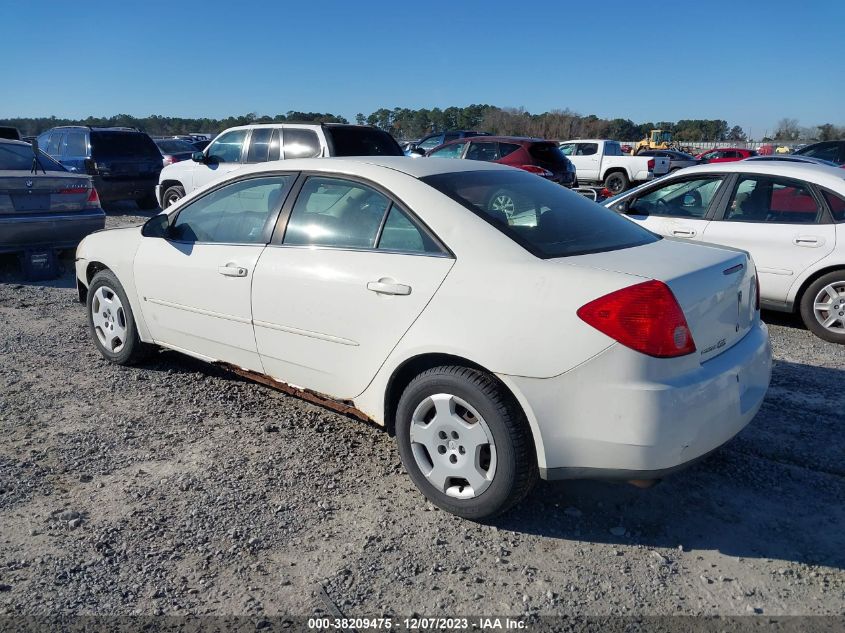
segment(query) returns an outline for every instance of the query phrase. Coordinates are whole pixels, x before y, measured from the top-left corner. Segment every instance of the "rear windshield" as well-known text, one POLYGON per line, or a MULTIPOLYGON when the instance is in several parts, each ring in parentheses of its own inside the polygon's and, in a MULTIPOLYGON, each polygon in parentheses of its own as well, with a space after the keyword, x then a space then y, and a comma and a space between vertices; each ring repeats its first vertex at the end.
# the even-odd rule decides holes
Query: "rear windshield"
POLYGON ((331 137, 334 156, 404 156, 403 152, 397 142, 387 133, 376 129, 349 127, 331 127, 326 129, 326 134, 331 137))
POLYGON ((622 249, 651 243, 661 238, 629 220, 555 183, 526 172, 515 170, 493 170, 438 174, 420 179, 483 218, 534 255, 541 258, 554 258, 622 249))
POLYGON ((160 153, 156 145, 148 135, 138 132, 112 131, 91 131, 92 154, 96 157, 113 157, 117 156, 136 157, 160 157, 160 153))
POLYGON ((551 143, 534 143, 529 148, 529 152, 534 159, 540 161, 548 163, 565 163, 567 159, 557 144, 551 143))
POLYGON ((164 152, 174 153, 193 152, 195 151, 194 146, 190 143, 186 141, 175 139, 171 140, 162 140, 156 141, 157 146, 164 152))
MULTIPOLYGON (((7 143, 0 143, 0 170, 26 170, 27 172, 32 171, 34 155, 32 146, 7 143)), ((67 171, 64 167, 44 153, 43 151, 39 150, 39 155, 38 168, 47 171, 67 171)))

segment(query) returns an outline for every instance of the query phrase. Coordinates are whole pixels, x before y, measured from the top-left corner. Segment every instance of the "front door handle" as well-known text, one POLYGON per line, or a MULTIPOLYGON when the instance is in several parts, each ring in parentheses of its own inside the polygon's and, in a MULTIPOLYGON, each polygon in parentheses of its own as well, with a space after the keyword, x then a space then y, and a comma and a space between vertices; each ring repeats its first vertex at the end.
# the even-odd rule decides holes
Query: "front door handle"
POLYGON ((248 269, 244 267, 235 265, 234 263, 230 263, 226 265, 217 267, 218 273, 224 276, 233 277, 246 277, 248 273, 248 269))
POLYGON ((793 238, 793 243, 798 246, 811 247, 815 247, 822 246, 825 240, 816 236, 804 236, 800 235, 793 238))
POLYGON ((377 281, 372 281, 367 284, 367 289, 378 294, 396 295, 405 296, 411 294, 411 287, 405 284, 397 283, 392 279, 388 278, 382 278, 377 281))
POLYGON ((695 237, 697 231, 690 229, 673 229, 672 234, 679 237, 690 238, 695 237))

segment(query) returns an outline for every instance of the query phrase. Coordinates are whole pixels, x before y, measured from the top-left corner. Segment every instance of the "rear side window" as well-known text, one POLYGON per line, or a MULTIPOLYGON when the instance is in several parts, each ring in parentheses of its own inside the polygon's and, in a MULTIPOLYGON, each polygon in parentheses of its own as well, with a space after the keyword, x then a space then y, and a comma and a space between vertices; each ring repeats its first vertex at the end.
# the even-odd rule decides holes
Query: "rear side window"
POLYGON ((825 199, 836 222, 841 222, 845 221, 845 199, 831 192, 825 190, 823 193, 825 199))
POLYGON ((748 175, 740 178, 735 188, 724 220, 744 222, 758 222, 792 224, 811 224, 816 222, 819 209, 814 197, 804 183, 767 176, 754 176, 748 175))
POLYGON ((246 163, 267 162, 269 155, 270 142, 274 130, 271 128, 259 128, 253 130, 252 133, 246 163))
POLYGON ((318 136, 313 130, 298 128, 285 128, 283 132, 284 159, 317 157, 321 154, 321 149, 318 136))
POLYGON ((377 249, 413 253, 438 253, 442 252, 438 245, 401 209, 395 203, 391 208, 384 224, 377 249))
POLYGON ((621 249, 651 243, 661 238, 607 209, 555 183, 518 170, 494 170, 438 174, 420 179, 482 218, 539 258, 554 258, 621 249))
POLYGON ((500 157, 504 157, 517 151, 522 147, 518 144, 510 143, 499 142, 499 147, 500 157))
POLYGON ((66 134, 63 154, 66 156, 83 156, 87 155, 87 149, 85 135, 82 131, 71 131, 66 134))
POLYGON ((471 143, 466 155, 466 159, 490 162, 497 160, 500 158, 498 151, 498 143, 492 142, 475 141, 471 143))
POLYGON ((534 143, 529 148, 530 155, 536 160, 545 163, 566 163, 566 158, 558 146, 552 143, 534 143))
POLYGON ((154 158, 160 159, 161 155, 157 147, 150 137, 144 133, 116 131, 91 131, 91 152, 93 157, 110 157, 115 156, 154 158))
POLYGON ((617 143, 605 143, 605 155, 610 156, 622 156, 623 154, 621 149, 621 145, 617 143))
MULTIPOLYGON (((393 137, 386 132, 374 128, 362 127, 326 127, 326 134, 330 136, 332 140, 334 156, 400 156, 404 155, 400 147, 393 137)), ((431 148, 420 145, 426 150, 431 148)), ((432 148, 440 143, 435 143, 432 148)))

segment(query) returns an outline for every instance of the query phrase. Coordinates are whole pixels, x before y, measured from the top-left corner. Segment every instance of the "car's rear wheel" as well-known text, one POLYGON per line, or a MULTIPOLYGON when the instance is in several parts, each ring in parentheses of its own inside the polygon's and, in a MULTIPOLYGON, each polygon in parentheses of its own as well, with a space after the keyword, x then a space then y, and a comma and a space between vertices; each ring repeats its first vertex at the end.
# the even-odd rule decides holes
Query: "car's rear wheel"
POLYGON ((604 183, 604 187, 608 189, 613 195, 619 194, 628 189, 630 183, 627 176, 624 172, 612 172, 605 177, 604 183))
POLYGON ((147 357, 155 347, 144 343, 140 340, 131 307, 122 286, 115 275, 110 270, 102 270, 95 275, 88 290, 86 306, 90 333, 97 349, 106 359, 116 364, 127 365, 136 363, 147 357))
POLYGON ((827 341, 841 344, 845 344, 845 270, 838 270, 824 275, 812 283, 802 295, 800 310, 802 319, 807 328, 819 337, 827 341))
POLYGON ((510 394, 490 375, 475 369, 457 366, 444 366, 427 370, 412 380, 402 395, 396 413, 396 432, 401 460, 411 479, 426 497, 442 509, 465 518, 479 520, 504 512, 526 496, 538 477, 536 455, 527 422, 521 410, 510 394))
POLYGON ((167 208, 185 196, 185 191, 183 187, 179 185, 174 185, 166 189, 163 195, 162 207, 165 209, 167 208))

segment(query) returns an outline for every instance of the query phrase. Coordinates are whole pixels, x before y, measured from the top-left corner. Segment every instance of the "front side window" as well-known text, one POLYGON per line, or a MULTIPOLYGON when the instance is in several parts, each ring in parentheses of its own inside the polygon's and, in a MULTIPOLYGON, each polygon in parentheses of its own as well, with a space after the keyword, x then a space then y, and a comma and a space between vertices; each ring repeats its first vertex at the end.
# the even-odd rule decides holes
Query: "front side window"
POLYGON ((285 128, 283 131, 283 150, 285 159, 319 157, 321 150, 319 139, 316 133, 312 130, 300 128, 285 128))
POLYGON ((169 238, 176 241, 189 242, 240 244, 262 244, 267 242, 274 221, 294 178, 288 174, 239 181, 222 187, 189 204, 180 211, 169 230, 169 238))
POLYGON ((691 180, 675 181, 651 191, 631 202, 628 206, 628 213, 646 215, 678 217, 703 218, 722 182, 722 177, 705 177, 691 180))
POLYGON ((819 208, 814 197, 807 186, 800 182, 773 177, 756 175, 740 177, 732 195, 724 219, 729 221, 804 224, 816 223, 819 213, 819 208))
POLYGON ((233 130, 223 134, 214 140, 209 146, 207 150, 208 161, 220 163, 239 163, 241 160, 242 149, 247 136, 248 130, 233 130))
POLYGON ((475 160, 491 162, 499 159, 498 144, 495 142, 472 142, 467 152, 466 157, 469 160, 475 160))
POLYGON ((570 156, 575 154, 576 144, 570 143, 565 144, 560 144, 560 150, 564 156, 570 156))
POLYGON ((427 151, 443 143, 443 135, 435 135, 437 136, 432 136, 425 139, 420 143, 416 146, 419 148, 427 151))
POLYGON ((466 142, 459 142, 444 146, 430 154, 431 157, 444 158, 460 158, 464 148, 466 146, 466 142))
POLYGON ((275 130, 271 128, 257 128, 252 131, 246 162, 251 163, 266 162, 269 158, 269 152, 271 140, 275 130))
POLYGON ((327 246, 345 248, 374 248, 379 229, 390 202, 388 198, 367 185, 343 179, 323 177, 310 177, 305 182, 298 196, 290 217, 283 241, 287 245, 327 246))
POLYGON ((421 180, 484 219, 514 241, 536 256, 542 258, 554 258, 621 249, 651 243, 661 238, 625 218, 555 183, 518 170, 492 171, 487 170, 438 174, 421 178, 421 180))
POLYGON ((381 250, 395 251, 413 253, 441 253, 441 249, 434 240, 411 219, 408 214, 394 203, 389 212, 380 236, 377 248, 381 250))
POLYGON ((577 145, 576 153, 575 154, 579 156, 586 156, 595 155, 598 150, 598 144, 594 143, 581 143, 577 145))

